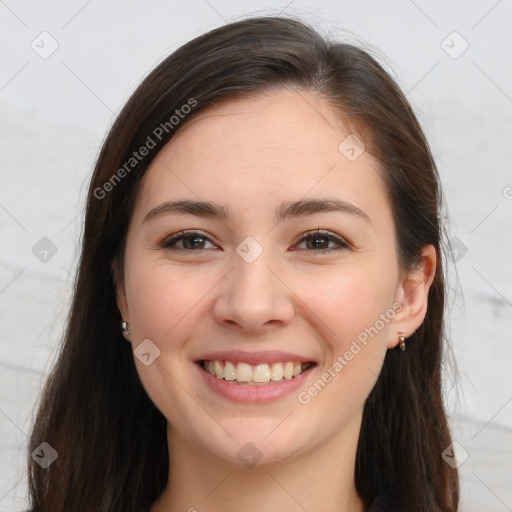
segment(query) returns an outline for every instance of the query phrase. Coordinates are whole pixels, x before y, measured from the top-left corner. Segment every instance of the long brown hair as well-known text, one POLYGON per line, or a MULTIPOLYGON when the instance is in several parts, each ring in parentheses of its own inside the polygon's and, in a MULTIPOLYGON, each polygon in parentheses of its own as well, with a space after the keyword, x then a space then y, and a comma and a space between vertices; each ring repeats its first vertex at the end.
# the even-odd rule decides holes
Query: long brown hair
POLYGON ((442 260, 441 192, 436 166, 422 130, 408 102, 392 78, 369 53, 353 45, 327 41, 311 27, 290 17, 253 17, 217 28, 183 45, 163 61, 143 80, 114 122, 99 155, 89 188, 79 265, 69 317, 59 357, 44 388, 30 440, 28 456, 31 508, 33 512, 93 511, 98 512, 146 512, 166 486, 168 471, 166 420, 147 395, 137 375, 130 344, 120 335, 120 314, 116 305, 114 275, 117 261, 122 261, 127 229, 141 178, 158 151, 189 121, 206 106, 226 99, 252 96, 277 87, 314 93, 340 111, 340 117, 352 124, 370 152, 380 161, 397 233, 397 256, 402 269, 410 269, 416 264, 422 247, 433 243, 438 255, 436 274, 428 296, 428 310, 423 324, 408 340, 406 351, 388 350, 380 376, 365 404, 355 467, 356 488, 369 511, 455 512, 459 500, 458 472, 443 461, 441 454, 451 441, 441 395, 441 358, 444 340, 443 318, 445 289, 442 260), (48 442, 58 454, 58 459, 45 470, 30 455, 42 442, 48 442), (147 147, 152 146, 143 158, 130 160, 141 147, 147 147))

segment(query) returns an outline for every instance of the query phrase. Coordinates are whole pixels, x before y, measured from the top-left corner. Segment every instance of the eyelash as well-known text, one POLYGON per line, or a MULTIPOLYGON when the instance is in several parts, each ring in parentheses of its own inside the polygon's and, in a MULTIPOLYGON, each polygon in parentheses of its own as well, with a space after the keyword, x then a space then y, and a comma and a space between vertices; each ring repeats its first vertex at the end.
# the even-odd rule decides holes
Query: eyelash
MULTIPOLYGON (((335 248, 307 251, 316 254, 322 254, 338 250, 348 249, 349 245, 345 240, 327 231, 315 230, 302 234, 296 244, 298 244, 307 239, 323 238, 336 243, 340 246, 335 248)), ((170 249, 176 243, 187 238, 199 237, 206 240, 211 241, 207 236, 202 233, 194 231, 187 232, 185 231, 181 231, 163 240, 160 245, 163 249, 170 249)), ((200 252, 201 250, 178 248, 172 248, 175 250, 191 252, 200 252)))

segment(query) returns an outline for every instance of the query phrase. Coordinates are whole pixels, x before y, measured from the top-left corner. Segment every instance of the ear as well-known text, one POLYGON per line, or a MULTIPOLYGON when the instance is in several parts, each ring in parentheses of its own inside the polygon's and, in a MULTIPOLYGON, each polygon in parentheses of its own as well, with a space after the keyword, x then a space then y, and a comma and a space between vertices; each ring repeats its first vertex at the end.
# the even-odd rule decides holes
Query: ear
POLYGON ((113 278, 114 283, 116 290, 116 302, 119 310, 121 314, 122 319, 128 323, 129 323, 129 311, 126 296, 124 282, 124 273, 121 268, 122 262, 116 257, 113 262, 111 267, 113 278))
POLYGON ((403 276, 394 300, 402 304, 402 308, 397 313, 394 318, 393 325, 389 331, 388 348, 395 348, 399 342, 399 336, 409 337, 420 327, 424 320, 427 311, 429 290, 435 276, 437 264, 437 254, 433 244, 423 247, 421 260, 417 267, 403 276))

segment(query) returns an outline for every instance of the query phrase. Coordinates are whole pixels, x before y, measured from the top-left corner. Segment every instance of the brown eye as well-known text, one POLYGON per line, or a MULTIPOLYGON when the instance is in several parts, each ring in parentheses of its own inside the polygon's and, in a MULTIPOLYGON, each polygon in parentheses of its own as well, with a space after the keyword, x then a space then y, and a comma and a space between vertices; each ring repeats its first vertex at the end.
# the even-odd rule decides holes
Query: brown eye
POLYGON ((330 252, 334 250, 346 249, 349 248, 349 244, 337 236, 329 232, 313 231, 315 232, 308 232, 301 236, 299 243, 306 242, 306 249, 311 249, 315 252, 319 253, 330 252), (331 248, 328 247, 330 242, 336 243, 337 247, 331 248))
POLYGON ((161 243, 161 247, 166 249, 171 248, 179 250, 187 250, 192 251, 205 249, 204 245, 209 239, 204 234, 197 232, 192 232, 186 233, 182 231, 167 238, 161 243), (178 242, 182 242, 182 247, 177 246, 178 242))

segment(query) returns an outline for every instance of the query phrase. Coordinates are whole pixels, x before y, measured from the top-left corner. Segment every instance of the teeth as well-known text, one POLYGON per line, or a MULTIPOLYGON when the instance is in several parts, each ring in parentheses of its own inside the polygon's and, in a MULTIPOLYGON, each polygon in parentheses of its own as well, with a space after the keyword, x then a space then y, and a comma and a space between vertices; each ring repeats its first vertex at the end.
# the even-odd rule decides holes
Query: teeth
POLYGON ((223 378, 223 369, 219 361, 214 361, 215 376, 218 378, 223 378))
POLYGON ((238 363, 237 367, 236 368, 236 378, 237 382, 251 382, 253 379, 253 371, 251 366, 245 363, 238 363))
POLYGON ((293 370, 294 366, 292 362, 287 362, 284 367, 284 377, 285 379, 290 380, 293 376, 293 370))
POLYGON ((204 361, 203 366, 212 376, 229 381, 235 380, 239 383, 248 384, 267 384, 271 381, 273 382, 280 381, 284 379, 289 380, 300 375, 304 371, 310 367, 312 363, 287 362, 283 363, 259 364, 253 366, 243 362, 235 363, 228 361, 204 361))
POLYGON ((253 370, 253 381, 255 382, 264 383, 268 383, 270 380, 271 373, 268 364, 258 364, 253 370))
POLYGON ((273 363, 271 369, 271 380, 274 381, 278 381, 282 379, 284 375, 283 365, 280 363, 273 363))
POLYGON ((224 368, 223 377, 224 379, 229 381, 236 380, 236 367, 231 362, 227 361, 224 368))

